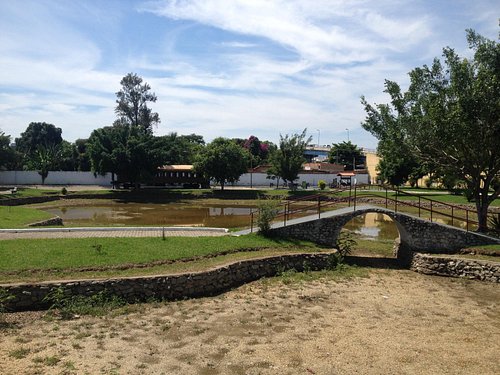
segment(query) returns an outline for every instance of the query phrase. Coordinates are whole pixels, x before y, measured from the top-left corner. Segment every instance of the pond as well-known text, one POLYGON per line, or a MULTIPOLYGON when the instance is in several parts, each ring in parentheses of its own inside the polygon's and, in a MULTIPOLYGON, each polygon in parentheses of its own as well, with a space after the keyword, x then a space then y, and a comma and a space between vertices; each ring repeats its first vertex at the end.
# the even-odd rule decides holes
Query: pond
POLYGON ((394 240, 400 236, 398 230, 392 219, 387 215, 379 213, 366 213, 368 214, 361 215, 354 218, 345 225, 344 228, 352 231, 364 239, 379 240, 394 240))
POLYGON ((73 206, 43 209, 43 211, 60 216, 66 225, 73 226, 198 226, 232 228, 249 226, 252 207, 248 206, 226 206, 222 205, 200 206, 173 203, 165 204, 125 203, 121 204, 78 206, 73 206))

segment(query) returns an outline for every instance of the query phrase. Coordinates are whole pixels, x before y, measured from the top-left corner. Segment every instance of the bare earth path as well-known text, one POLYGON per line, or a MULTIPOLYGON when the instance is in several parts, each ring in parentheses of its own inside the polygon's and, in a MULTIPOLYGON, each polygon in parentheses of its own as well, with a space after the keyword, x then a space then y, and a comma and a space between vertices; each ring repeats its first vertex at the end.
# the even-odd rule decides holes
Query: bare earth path
POLYGON ((12 326, 0 328, 0 374, 16 374, 249 374, 500 374, 500 289, 497 284, 426 276, 403 270, 374 270, 369 272, 369 277, 337 280, 325 279, 300 283, 284 283, 282 279, 263 280, 249 284, 216 297, 165 303, 131 306, 127 314, 111 315, 101 318, 83 317, 70 321, 42 319, 43 313, 23 313, 7 315, 12 326))

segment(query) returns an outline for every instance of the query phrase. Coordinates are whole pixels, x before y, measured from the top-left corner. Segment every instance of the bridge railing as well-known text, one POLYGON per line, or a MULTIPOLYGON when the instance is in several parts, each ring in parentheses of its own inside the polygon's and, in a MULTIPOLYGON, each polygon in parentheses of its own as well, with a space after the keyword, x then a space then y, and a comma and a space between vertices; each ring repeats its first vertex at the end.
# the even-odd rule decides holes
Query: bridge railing
MULTIPOLYGON (((317 214, 319 219, 322 212, 347 205, 355 210, 358 204, 368 202, 374 205, 381 205, 396 212, 403 212, 427 219, 433 222, 441 222, 462 228, 468 231, 477 229, 478 222, 474 219, 476 215, 476 211, 465 207, 440 201, 417 194, 410 193, 383 185, 368 185, 359 187, 355 185, 348 188, 315 194, 298 198, 290 198, 282 203, 280 207, 274 221, 282 221, 285 227, 290 219, 302 216, 317 214)), ((259 211, 251 211, 251 230, 253 233, 254 221, 259 211)))

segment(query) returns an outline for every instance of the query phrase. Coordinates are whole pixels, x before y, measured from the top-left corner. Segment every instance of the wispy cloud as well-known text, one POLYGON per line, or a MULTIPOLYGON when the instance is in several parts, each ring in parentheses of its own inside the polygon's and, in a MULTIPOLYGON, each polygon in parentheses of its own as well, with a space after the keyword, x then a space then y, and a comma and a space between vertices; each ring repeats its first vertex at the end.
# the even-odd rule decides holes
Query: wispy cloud
POLYGON ((103 1, 65 2, 54 0, 27 0, 22 2, 0 2, 0 129, 17 137, 31 121, 49 121, 63 128, 63 136, 70 140, 88 136, 93 129, 110 124, 114 118, 115 93, 119 88, 119 81, 128 72, 137 72, 150 84, 159 98, 152 108, 160 113, 162 122, 156 131, 160 135, 172 131, 201 134, 209 140, 216 136, 245 137, 251 134, 276 141, 279 133, 297 132, 307 126, 313 133, 319 128, 323 144, 344 137, 348 127, 360 145, 374 147, 376 141, 359 127, 365 115, 358 99, 363 93, 370 101, 379 102, 388 100, 382 92, 385 77, 405 84, 407 71, 440 55, 442 46, 453 45, 461 52, 466 50, 464 28, 476 28, 491 38, 497 37, 497 15, 494 11, 495 0, 427 2, 313 0, 217 0, 103 1))

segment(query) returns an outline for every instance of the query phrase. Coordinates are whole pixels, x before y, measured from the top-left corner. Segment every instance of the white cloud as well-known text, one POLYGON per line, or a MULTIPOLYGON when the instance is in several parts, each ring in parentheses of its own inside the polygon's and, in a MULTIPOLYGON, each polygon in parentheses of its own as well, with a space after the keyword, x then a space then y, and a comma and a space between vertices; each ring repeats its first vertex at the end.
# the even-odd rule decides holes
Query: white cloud
POLYGON ((353 0, 274 0, 167 0, 138 5, 140 13, 120 2, 87 1, 83 2, 27 1, 0 2, 0 129, 17 137, 31 121, 47 121, 63 128, 63 136, 69 140, 88 136, 93 129, 111 124, 114 118, 115 93, 124 74, 133 71, 139 73, 158 95, 158 101, 151 107, 161 115, 162 123, 156 131, 159 135, 172 131, 203 134, 208 141, 216 136, 245 137, 251 134, 277 142, 279 133, 300 132, 305 126, 313 133, 320 128, 321 139, 330 142, 345 138, 346 128, 365 142, 364 146, 374 147, 375 141, 361 132, 359 124, 365 117, 358 98, 364 94, 370 102, 383 102, 388 100, 382 91, 385 78, 405 84, 408 71, 440 55, 442 46, 453 45, 460 53, 465 50, 464 30, 473 21, 480 25, 494 21, 492 26, 483 26, 496 36, 496 16, 490 0, 478 0, 472 5, 464 1, 452 1, 441 3, 353 0), (132 32, 145 34, 142 40, 135 40, 132 32), (150 48, 136 48, 141 42, 152 44, 150 48))

